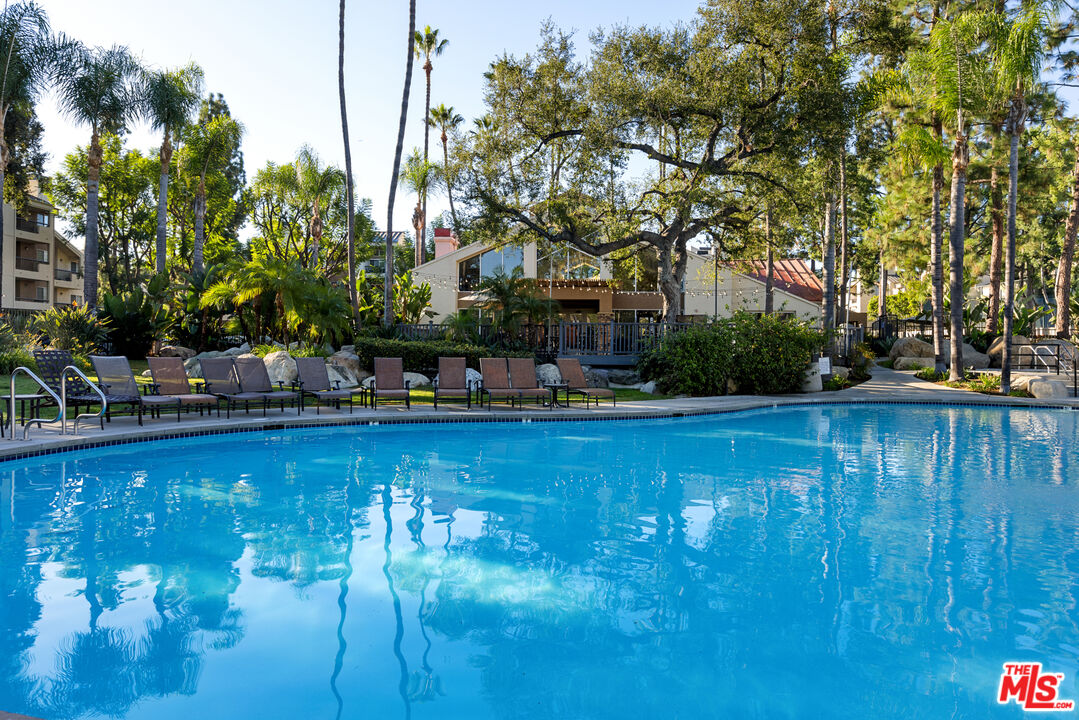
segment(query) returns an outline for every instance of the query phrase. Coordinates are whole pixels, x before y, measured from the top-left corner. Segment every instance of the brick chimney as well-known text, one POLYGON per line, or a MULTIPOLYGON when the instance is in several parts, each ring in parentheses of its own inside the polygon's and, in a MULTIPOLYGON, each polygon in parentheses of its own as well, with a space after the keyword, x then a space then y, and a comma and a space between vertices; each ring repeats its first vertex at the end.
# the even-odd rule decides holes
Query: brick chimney
POLYGON ((458 249, 459 243, 457 239, 449 228, 435 228, 435 259, 440 258, 458 249))

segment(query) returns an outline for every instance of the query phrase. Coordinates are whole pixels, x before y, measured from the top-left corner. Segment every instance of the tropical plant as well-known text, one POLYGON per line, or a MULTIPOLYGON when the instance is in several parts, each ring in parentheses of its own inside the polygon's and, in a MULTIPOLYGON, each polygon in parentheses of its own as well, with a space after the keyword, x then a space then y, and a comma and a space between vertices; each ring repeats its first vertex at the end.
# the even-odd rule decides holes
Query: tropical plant
POLYGON ((99 318, 93 309, 85 305, 55 306, 34 317, 30 327, 31 331, 39 335, 44 343, 55 349, 68 350, 75 354, 84 356, 100 351, 108 339, 108 328, 105 322, 99 318))
POLYGON ((306 264, 309 269, 319 269, 319 254, 322 243, 324 224, 323 220, 324 206, 338 200, 346 190, 346 176, 336 167, 322 165, 315 151, 308 146, 303 146, 300 151, 294 165, 296 176, 296 188, 301 199, 310 206, 310 223, 309 232, 312 239, 309 257, 306 264))
POLYGON ((394 312, 399 323, 408 324, 416 324, 425 318, 433 317, 435 314, 430 308, 432 293, 429 283, 414 285, 411 279, 411 273, 404 273, 396 277, 396 287, 394 312))
POLYGON ((163 339, 174 320, 160 299, 168 283, 168 276, 163 273, 154 276, 144 289, 139 287, 116 295, 104 294, 102 298, 99 314, 106 325, 113 354, 139 359, 144 358, 148 355, 155 341, 163 339))
MULTIPOLYGON (((416 31, 414 41, 416 57, 424 59, 423 69, 426 76, 426 89, 424 119, 424 144, 422 160, 424 165, 429 165, 429 137, 431 105, 431 76, 433 68, 432 57, 440 56, 448 44, 447 40, 439 38, 439 31, 428 26, 422 31, 416 31)), ((415 266, 425 263, 425 253, 427 218, 427 192, 430 188, 425 186, 422 198, 420 229, 417 235, 415 266)))
MULTIPOLYGON (((439 168, 422 158, 418 150, 414 150, 406 159, 404 166, 401 170, 400 184, 417 195, 417 204, 413 214, 413 223, 417 248, 426 244, 425 216, 423 205, 430 190, 440 182, 439 168)), ((420 257, 421 251, 417 249, 416 264, 420 264, 420 257)))
POLYGON ((138 111, 138 99, 131 82, 139 69, 136 61, 126 47, 116 46, 105 48, 76 45, 71 47, 58 74, 57 100, 62 112, 78 124, 89 126, 91 130, 91 139, 87 154, 88 164, 86 226, 84 254, 84 301, 91 308, 96 307, 98 294, 98 209, 99 179, 102 161, 101 134, 121 132, 138 111))
POLYGON ((1051 311, 1047 308, 1042 306, 1025 306, 1019 306, 1014 308, 1013 317, 1012 336, 1021 335, 1029 338, 1033 333, 1038 321, 1051 315, 1051 311))
POLYGON ((452 342, 475 344, 480 344, 479 325, 475 312, 467 308, 450 314, 442 321, 446 339, 452 342))
POLYGON ((393 313, 389 311, 393 306, 393 275, 389 269, 393 267, 393 217, 395 196, 399 179, 407 118, 408 103, 413 73, 415 42, 416 0, 409 0, 409 22, 406 69, 397 139, 389 192, 385 244, 385 267, 383 291, 383 326, 388 329, 392 328, 394 322, 393 313))
POLYGON ((453 107, 441 104, 430 110, 428 121, 429 126, 436 127, 440 130, 440 138, 443 148, 444 160, 442 170, 442 176, 445 183, 450 212, 454 231, 458 231, 460 227, 453 199, 452 184, 452 179, 448 149, 448 137, 449 133, 456 130, 464 121, 463 116, 457 113, 453 107))
POLYGON ((191 63, 185 66, 174 70, 154 70, 144 72, 140 86, 141 113, 149 122, 153 130, 162 132, 163 137, 159 152, 160 166, 155 253, 156 273, 164 273, 166 268, 167 200, 168 195, 169 169, 173 153, 173 137, 189 119, 198 106, 202 91, 203 71, 197 64, 191 63))
POLYGON ((206 181, 208 172, 212 169, 224 166, 228 163, 239 144, 244 131, 243 126, 227 114, 206 119, 194 127, 187 140, 188 152, 184 157, 186 161, 191 163, 199 178, 195 199, 194 241, 191 268, 199 272, 204 268, 205 223, 207 208, 207 194, 206 181))

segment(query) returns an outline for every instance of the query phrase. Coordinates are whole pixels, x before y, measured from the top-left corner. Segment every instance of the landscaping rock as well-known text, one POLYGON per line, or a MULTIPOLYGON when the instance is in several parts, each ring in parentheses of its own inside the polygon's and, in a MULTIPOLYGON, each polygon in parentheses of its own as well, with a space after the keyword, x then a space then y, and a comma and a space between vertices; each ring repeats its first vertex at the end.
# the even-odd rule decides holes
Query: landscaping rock
POLYGON ((355 353, 355 345, 343 345, 339 352, 355 353))
POLYGON ((542 364, 537 367, 537 378, 541 384, 556 384, 561 382, 561 375, 558 367, 554 364, 542 364))
POLYGON ((405 372, 403 375, 405 382, 409 383, 411 388, 414 388, 422 386, 430 386, 432 383, 428 377, 419 373, 409 372, 405 372))
MULTIPOLYGON (((470 388, 478 388, 482 381, 482 375, 477 371, 471 368, 466 368, 466 382, 470 388)), ((440 375, 435 374, 434 385, 438 386, 440 382, 440 375)))
POLYGON ((286 351, 276 351, 265 356, 263 360, 272 383, 275 384, 281 382, 288 385, 294 382, 297 377, 297 369, 295 360, 286 351))
POLYGON ((240 355, 235 358, 238 359, 257 358, 258 356, 252 353, 248 352, 240 355))
POLYGON ((916 338, 908 337, 904 337, 897 340, 893 345, 889 353, 889 358, 894 362, 899 358, 905 357, 910 358, 918 357, 923 358, 934 358, 934 352, 933 345, 916 338))
POLYGON ((819 363, 815 362, 810 364, 810 366, 805 372, 803 384, 801 391, 807 393, 820 392, 824 389, 821 377, 819 363))
POLYGON ((963 343, 963 364, 966 368, 981 369, 989 368, 991 360, 989 355, 981 353, 968 344, 963 343))
POLYGON ((343 367, 350 371, 352 375, 358 377, 362 370, 359 358, 356 354, 342 350, 330 356, 327 360, 327 364, 343 367))
POLYGON ((933 358, 917 357, 899 357, 893 361, 893 369, 898 370, 917 370, 925 368, 932 368, 934 364, 933 358))
POLYGON ((148 370, 144 370, 141 374, 142 377, 151 378, 152 378, 152 374, 151 370, 147 369, 148 370))
POLYGON ((608 377, 609 383, 625 386, 635 385, 641 383, 641 378, 635 370, 621 369, 613 369, 608 371, 608 377))
POLYGON ((327 374, 332 387, 336 387, 333 383, 339 382, 341 388, 349 388, 356 387, 359 383, 355 375, 347 367, 330 364, 327 364, 327 374))
POLYGON ((608 370, 596 369, 589 366, 583 366, 582 368, 585 379, 589 387, 601 388, 605 388, 609 387, 608 370))
POLYGON ((245 348, 239 347, 233 347, 235 348, 230 348, 224 351, 224 354, 228 356, 237 357, 246 353, 250 352, 250 347, 245 348))
POLYGON ((641 392, 649 394, 656 394, 656 385, 655 381, 650 381, 642 384, 639 388, 641 392))
MULTIPOLYGON (((997 337, 989 346, 986 353, 990 359, 990 367, 999 368, 1002 366, 1002 357, 1004 344, 1003 337, 997 337)), ((1029 344, 1029 340, 1026 336, 1016 335, 1013 338, 1013 345, 1018 344, 1029 344)))
POLYGON ((1033 397, 1040 399, 1065 398, 1069 397, 1068 387, 1060 380, 1039 379, 1030 380, 1026 389, 1033 397))
POLYGON ((197 359, 212 358, 225 357, 226 353, 219 351, 206 351, 193 356, 197 359))
POLYGON ((195 350, 187 347, 176 345, 166 345, 161 347, 158 353, 158 357, 178 357, 187 360, 196 356, 195 350))
POLYGON ((845 379, 849 378, 850 372, 850 368, 845 367, 841 366, 833 366, 832 371, 832 375, 838 377, 845 379))
POLYGON ((184 361, 185 370, 189 378, 201 378, 203 377, 200 364, 198 358, 193 357, 184 361))

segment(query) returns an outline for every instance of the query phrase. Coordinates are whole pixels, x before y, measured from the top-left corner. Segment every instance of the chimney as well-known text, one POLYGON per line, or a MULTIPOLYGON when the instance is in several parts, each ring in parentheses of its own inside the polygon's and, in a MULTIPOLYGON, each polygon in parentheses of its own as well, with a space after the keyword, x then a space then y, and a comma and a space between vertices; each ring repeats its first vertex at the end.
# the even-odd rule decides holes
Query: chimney
POLYGON ((435 228, 435 259, 440 258, 458 249, 459 243, 457 239, 449 228, 435 228))

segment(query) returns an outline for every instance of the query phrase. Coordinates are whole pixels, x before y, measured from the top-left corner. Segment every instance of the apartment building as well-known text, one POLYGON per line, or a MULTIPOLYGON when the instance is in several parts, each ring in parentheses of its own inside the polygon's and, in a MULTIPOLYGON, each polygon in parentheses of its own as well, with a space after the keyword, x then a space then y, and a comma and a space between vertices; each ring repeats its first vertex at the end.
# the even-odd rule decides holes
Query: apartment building
POLYGON ((0 304, 3 309, 26 310, 42 310, 51 306, 81 303, 83 290, 83 254, 56 230, 56 210, 48 201, 35 195, 30 195, 27 212, 17 216, 14 207, 7 203, 3 203, 3 259, 2 298, 0 304))

